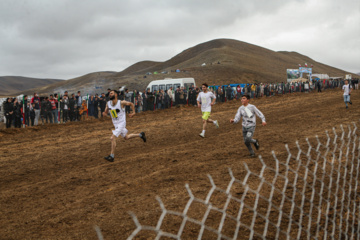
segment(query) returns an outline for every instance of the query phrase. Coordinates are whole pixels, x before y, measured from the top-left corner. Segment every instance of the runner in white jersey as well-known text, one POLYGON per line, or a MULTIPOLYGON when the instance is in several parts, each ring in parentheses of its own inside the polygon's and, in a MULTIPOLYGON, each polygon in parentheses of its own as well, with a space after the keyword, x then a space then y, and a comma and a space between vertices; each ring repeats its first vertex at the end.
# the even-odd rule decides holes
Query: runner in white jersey
POLYGON ((205 133, 206 127, 208 122, 213 124, 217 127, 215 128, 219 128, 219 125, 217 120, 213 120, 209 118, 211 113, 211 106, 213 106, 216 100, 216 97, 212 92, 208 91, 208 86, 205 82, 203 85, 202 83, 202 88, 203 92, 200 92, 197 98, 197 101, 198 107, 201 107, 203 123, 203 129, 201 134, 200 132, 199 136, 203 138, 205 137, 205 133))
POLYGON ((346 108, 348 108, 348 104, 347 103, 353 104, 352 103, 350 100, 350 95, 352 90, 352 86, 349 84, 348 80, 345 80, 345 86, 344 84, 342 88, 343 92, 344 102, 345 102, 346 108))
POLYGON ((260 146, 259 141, 255 139, 251 138, 253 137, 256 125, 256 114, 262 121, 262 125, 265 126, 267 125, 265 118, 261 111, 258 110, 255 105, 249 104, 250 96, 248 95, 243 95, 241 99, 242 105, 238 110, 236 114, 234 119, 230 119, 230 123, 238 123, 242 116, 242 124, 243 136, 244 142, 248 149, 251 157, 255 157, 255 154, 253 149, 252 148, 251 144, 252 142, 257 150, 258 150, 260 146))
POLYGON ((118 96, 117 92, 113 89, 109 94, 110 99, 107 103, 105 110, 102 114, 107 117, 109 111, 113 123, 116 130, 112 130, 113 134, 110 139, 111 139, 111 152, 109 156, 105 157, 105 159, 113 163, 114 159, 114 153, 116 146, 116 138, 120 136, 120 135, 126 140, 133 138, 138 137, 142 138, 145 143, 146 141, 145 133, 143 131, 139 134, 128 134, 128 130, 126 128, 126 119, 125 106, 130 106, 132 109, 132 113, 128 115, 131 119, 135 114, 134 104, 130 102, 118 100, 117 96, 118 96))

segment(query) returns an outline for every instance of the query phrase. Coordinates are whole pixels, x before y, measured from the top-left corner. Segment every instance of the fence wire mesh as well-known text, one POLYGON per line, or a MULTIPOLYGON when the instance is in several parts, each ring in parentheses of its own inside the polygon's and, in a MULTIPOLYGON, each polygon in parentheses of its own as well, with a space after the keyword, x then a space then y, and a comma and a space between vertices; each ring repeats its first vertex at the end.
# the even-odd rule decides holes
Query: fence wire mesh
MULTIPOLYGON (((331 134, 326 131, 326 136, 321 139, 317 136, 303 144, 296 143, 296 149, 291 150, 285 145, 287 152, 284 159, 280 159, 272 152, 274 160, 265 162, 260 155, 259 159, 261 168, 252 171, 244 161, 245 175, 241 180, 236 178, 231 169, 228 170, 231 179, 225 189, 219 188, 215 183, 210 175, 208 175, 211 187, 205 199, 198 198, 192 192, 188 184, 185 185, 189 199, 182 212, 168 210, 158 196, 157 199, 162 210, 156 226, 141 225, 134 213, 130 213, 137 227, 127 239, 140 239, 150 232, 154 239, 360 239, 360 203, 359 192, 360 143, 357 134, 357 125, 353 123, 345 128, 341 125, 337 131, 334 127, 331 134), (169 229, 165 227, 169 221, 177 221, 177 229, 169 229)), ((98 228, 97 233, 101 234, 98 228)))

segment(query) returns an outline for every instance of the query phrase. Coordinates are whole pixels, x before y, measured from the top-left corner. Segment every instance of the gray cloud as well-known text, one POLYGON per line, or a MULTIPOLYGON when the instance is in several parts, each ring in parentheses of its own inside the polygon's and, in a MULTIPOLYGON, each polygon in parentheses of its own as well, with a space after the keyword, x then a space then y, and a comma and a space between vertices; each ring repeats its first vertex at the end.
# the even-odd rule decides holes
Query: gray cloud
POLYGON ((90 72, 106 70, 119 71, 138 61, 146 60, 165 61, 188 47, 216 38, 233 38, 275 50, 297 51, 324 63, 351 71, 360 71, 360 67, 358 62, 360 39, 358 28, 360 21, 360 3, 356 0, 347 0, 340 2, 333 0, 309 1, 311 0, 293 1, 278 0, 274 1, 257 0, 253 1, 235 1, 231 0, 217 1, 190 0, 176 1, 161 0, 157 1, 124 1, 97 1, 43 0, 21 1, 2 0, 0 4, 0 72, 4 75, 18 75, 34 77, 62 78, 66 79, 79 76, 90 72))

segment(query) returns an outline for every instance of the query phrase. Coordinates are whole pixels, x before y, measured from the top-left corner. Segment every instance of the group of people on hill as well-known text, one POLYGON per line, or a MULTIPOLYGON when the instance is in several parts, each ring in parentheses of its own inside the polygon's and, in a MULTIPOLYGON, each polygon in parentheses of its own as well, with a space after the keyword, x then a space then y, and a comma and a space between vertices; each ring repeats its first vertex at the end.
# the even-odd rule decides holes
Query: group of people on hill
MULTIPOLYGON (((69 121, 78 121, 85 120, 89 118, 102 118, 102 113, 106 107, 111 89, 107 89, 107 93, 95 94, 88 97, 82 96, 80 91, 75 94, 69 95, 66 90, 60 98, 57 93, 46 96, 40 96, 36 93, 29 99, 25 96, 24 101, 13 98, 8 98, 4 104, 5 115, 8 128, 12 126, 17 127, 21 127, 22 123, 22 108, 25 109, 24 123, 28 126, 34 126, 47 123, 65 123, 69 121)), ((235 99, 241 99, 241 95, 248 95, 252 98, 270 97, 278 95, 296 92, 322 91, 328 89, 337 88, 341 88, 346 84, 343 79, 313 81, 312 82, 268 83, 259 83, 240 85, 209 86, 209 91, 213 93, 216 97, 216 102, 224 102, 235 99)), ((188 105, 198 106, 197 97, 202 90, 198 87, 192 85, 189 89, 182 87, 172 88, 155 91, 148 89, 142 92, 135 90, 131 92, 127 89, 117 92, 119 100, 124 100, 134 103, 135 113, 170 108, 175 106, 188 105)), ((358 89, 358 79, 352 79, 349 83, 352 89, 358 89)), ((130 113, 130 107, 126 106, 126 113, 130 113)))

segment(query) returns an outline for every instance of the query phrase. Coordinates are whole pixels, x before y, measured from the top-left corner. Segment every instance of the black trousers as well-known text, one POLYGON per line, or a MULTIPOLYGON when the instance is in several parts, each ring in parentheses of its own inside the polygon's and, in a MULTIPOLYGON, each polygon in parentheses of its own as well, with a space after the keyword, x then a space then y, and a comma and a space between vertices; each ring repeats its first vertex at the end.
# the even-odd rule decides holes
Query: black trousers
POLYGON ((12 121, 13 119, 13 115, 11 114, 12 115, 8 114, 10 115, 6 115, 6 128, 10 128, 11 126, 12 121))
POLYGON ((64 109, 63 112, 63 122, 66 122, 68 120, 69 114, 69 110, 68 109, 64 109))
POLYGON ((15 128, 21 128, 21 116, 15 116, 15 128))

